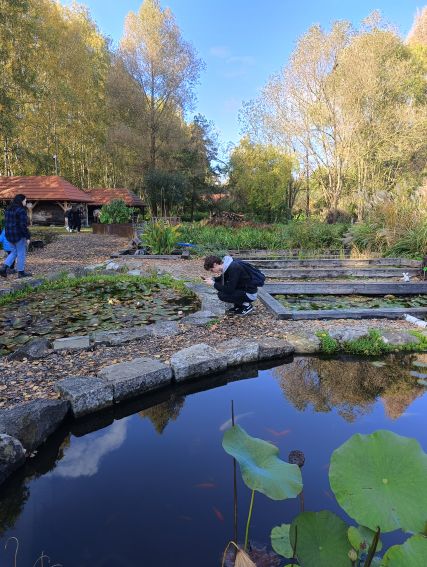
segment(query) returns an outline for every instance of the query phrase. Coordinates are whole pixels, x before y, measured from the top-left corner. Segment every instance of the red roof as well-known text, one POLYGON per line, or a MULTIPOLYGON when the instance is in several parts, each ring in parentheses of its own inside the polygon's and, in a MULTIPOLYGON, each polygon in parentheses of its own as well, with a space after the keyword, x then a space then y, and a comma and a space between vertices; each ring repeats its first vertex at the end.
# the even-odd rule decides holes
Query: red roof
POLYGON ((93 188, 84 190, 90 195, 93 204, 101 206, 112 201, 112 200, 119 199, 123 200, 128 206, 135 207, 144 207, 144 202, 139 197, 128 189, 124 188, 93 188))
POLYGON ((59 176, 0 176, 0 200, 11 200, 18 194, 24 194, 29 201, 43 200, 48 201, 82 202, 91 203, 91 198, 86 193, 59 176))

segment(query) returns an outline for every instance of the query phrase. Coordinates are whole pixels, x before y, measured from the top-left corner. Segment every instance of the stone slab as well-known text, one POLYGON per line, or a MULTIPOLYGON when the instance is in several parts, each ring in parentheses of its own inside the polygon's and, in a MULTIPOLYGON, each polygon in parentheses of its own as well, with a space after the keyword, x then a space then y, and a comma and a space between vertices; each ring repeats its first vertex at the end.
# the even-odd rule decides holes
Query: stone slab
POLYGON ((407 332, 403 331, 384 331, 380 334, 382 334, 382 338, 383 342, 392 346, 402 346, 406 344, 416 344, 420 342, 419 338, 407 332))
POLYGON ((218 316, 211 311, 204 311, 200 310, 187 316, 180 320, 182 324, 198 326, 203 326, 209 323, 218 316))
POLYGON ((304 354, 308 354, 320 352, 321 348, 321 343, 319 338, 315 335, 311 333, 289 333, 285 335, 285 339, 288 343, 294 347, 295 353, 304 354))
POLYGON ((284 358, 292 355, 295 351, 295 347, 289 342, 282 339, 277 338, 273 337, 265 337, 259 341, 259 360, 261 361, 273 359, 278 358, 284 358))
POLYGON ((248 339, 233 338, 233 339, 218 344, 215 348, 226 355, 227 359, 227 366, 236 366, 247 363, 257 361, 259 357, 259 344, 257 341, 248 339))
POLYGON ((176 352, 171 358, 171 366, 173 370, 175 380, 179 382, 195 377, 223 371, 227 366, 227 355, 204 343, 200 343, 176 352))
POLYGON ((65 418, 69 410, 69 402, 64 400, 37 400, 30 402, 18 405, 10 409, 0 411, 0 432, 16 438, 20 441, 26 450, 31 452, 41 445, 59 426, 65 418))
POLYGON ((4 482, 17 468, 24 464, 26 457, 24 448, 18 439, 6 434, 0 434, 0 484, 4 482))
POLYGON ((54 351, 65 350, 79 350, 86 349, 90 347, 90 339, 89 335, 83 335, 81 336, 75 336, 67 337, 56 339, 53 343, 53 347, 54 351))
POLYGON ((113 405, 113 386, 102 379, 90 377, 69 377, 58 381, 55 385, 56 390, 60 393, 62 399, 69 400, 74 417, 78 417, 101 410, 113 405))
POLYGON ((48 355, 51 351, 51 344, 49 340, 44 338, 40 338, 33 340, 19 348, 8 356, 8 360, 23 360, 24 358, 34 360, 42 358, 48 355))
POLYGON ((149 336, 151 334, 147 326, 140 326, 126 329, 122 329, 115 331, 98 331, 92 335, 92 341, 97 345, 106 345, 115 346, 123 344, 149 336))
POLYGON ((114 401, 118 402, 125 399, 137 396, 145 392, 157 389, 166 386, 171 383, 172 377, 172 371, 170 367, 157 360, 143 357, 134 359, 130 361, 104 367, 97 376, 113 386, 113 391, 114 401))
POLYGON ((336 328, 329 331, 329 336, 334 339, 341 343, 356 340, 369 334, 369 328, 366 326, 360 326, 362 327, 344 328, 336 328))

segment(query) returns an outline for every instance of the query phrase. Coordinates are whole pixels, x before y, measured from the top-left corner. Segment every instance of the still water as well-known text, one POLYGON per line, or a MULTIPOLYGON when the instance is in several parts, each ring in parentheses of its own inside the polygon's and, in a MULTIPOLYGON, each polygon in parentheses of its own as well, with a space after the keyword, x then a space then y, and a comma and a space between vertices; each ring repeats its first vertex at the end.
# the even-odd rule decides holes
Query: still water
MULTIPOLYGON (((223 433, 230 423, 230 401, 234 401, 237 422, 250 434, 271 441, 280 448, 280 456, 285 460, 292 449, 302 450, 307 458, 303 473, 305 510, 329 509, 342 515, 330 490, 328 479, 328 465, 332 451, 356 432, 369 433, 382 428, 416 438, 427 452, 427 389, 421 385, 427 370, 427 355, 412 355, 404 358, 390 357, 381 361, 359 361, 353 358, 332 359, 300 358, 272 369, 245 369, 196 384, 188 384, 118 408, 90 420, 78 422, 59 432, 2 490, 0 496, 0 566, 13 566, 12 541, 5 552, 4 544, 11 535, 19 539, 18 567, 32 566, 43 550, 56 563, 69 567, 218 567, 223 548, 233 536, 233 461, 223 450, 221 444, 223 433)), ((299 499, 276 503, 257 493, 250 538, 261 546, 268 545, 271 527, 288 522, 299 512, 299 499)), ((239 541, 243 539, 250 494, 238 475, 239 541)), ((399 534, 383 539, 386 544, 399 542, 399 534)))

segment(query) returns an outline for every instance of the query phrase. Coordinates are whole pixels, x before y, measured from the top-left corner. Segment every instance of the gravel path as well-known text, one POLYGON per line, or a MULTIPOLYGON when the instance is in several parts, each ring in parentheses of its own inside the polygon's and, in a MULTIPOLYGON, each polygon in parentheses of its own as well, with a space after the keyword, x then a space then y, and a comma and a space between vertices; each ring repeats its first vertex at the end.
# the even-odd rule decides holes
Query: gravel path
MULTIPOLYGON (((103 262, 108 258, 110 254, 127 245, 129 239, 124 239, 120 237, 104 235, 97 235, 90 233, 83 232, 79 233, 67 233, 57 235, 55 240, 40 250, 36 250, 29 253, 26 265, 26 271, 32 272, 34 276, 41 276, 56 272, 63 270, 71 270, 79 267, 103 262)), ((10 286, 10 283, 16 279, 17 275, 12 275, 6 279, 0 278, 0 288, 6 288, 10 286)))

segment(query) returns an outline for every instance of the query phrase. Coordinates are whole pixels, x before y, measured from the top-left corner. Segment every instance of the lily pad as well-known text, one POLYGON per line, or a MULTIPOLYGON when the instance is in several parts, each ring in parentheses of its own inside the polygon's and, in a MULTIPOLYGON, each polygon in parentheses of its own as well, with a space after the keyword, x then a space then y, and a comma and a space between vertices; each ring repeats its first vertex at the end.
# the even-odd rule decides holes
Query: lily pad
POLYGON ((263 440, 249 436, 238 424, 225 431, 223 439, 223 447, 226 452, 234 457, 239 464, 244 482, 250 489, 258 491, 275 500, 281 500, 296 497, 301 491, 303 487, 301 473, 299 467, 280 460, 277 455, 279 451, 277 447, 263 440))
POLYGON ((293 554, 293 549, 290 542, 290 524, 283 524, 273 528, 270 535, 272 548, 275 552, 283 557, 287 558, 291 558, 293 554))
POLYGON ((415 535, 407 540, 404 544, 392 546, 385 554, 380 567, 425 567, 427 563, 427 537, 420 535, 415 535))
POLYGON ((427 519, 427 457, 416 440, 400 436, 389 431, 381 430, 369 435, 355 434, 333 453, 329 470, 329 478, 332 490, 341 507, 360 524, 375 530, 379 526, 382 532, 388 532, 401 528, 408 531, 423 532, 427 519))
POLYGON ((348 554, 352 549, 347 537, 347 529, 348 527, 344 521, 330 511, 322 511, 318 512, 304 512, 295 518, 291 525, 290 534, 291 545, 296 548, 296 556, 301 567, 351 567, 352 563, 348 554))
MULTIPOLYGON (((348 538, 353 548, 357 551, 367 551, 369 548, 375 535, 375 532, 364 526, 360 526, 356 527, 352 526, 348 530, 348 538)), ((382 544, 379 539, 376 550, 379 551, 382 549, 382 544)))

